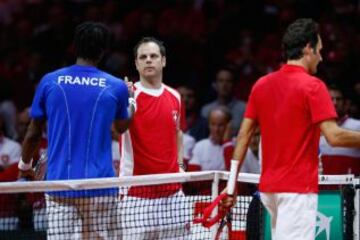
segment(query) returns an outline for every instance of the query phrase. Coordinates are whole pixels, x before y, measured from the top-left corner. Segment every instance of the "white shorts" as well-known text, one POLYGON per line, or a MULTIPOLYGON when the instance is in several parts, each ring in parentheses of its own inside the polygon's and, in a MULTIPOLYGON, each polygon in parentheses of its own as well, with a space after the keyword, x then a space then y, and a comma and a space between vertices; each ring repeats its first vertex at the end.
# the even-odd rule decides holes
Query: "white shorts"
POLYGON ((317 194, 281 193, 260 193, 260 197, 262 202, 268 211, 271 217, 271 231, 273 240, 315 240, 315 235, 317 206, 318 197, 317 194))
POLYGON ((120 201, 119 213, 119 217, 118 221, 121 225, 122 233, 122 239, 127 240, 164 239, 164 240, 187 239, 190 233, 190 226, 192 219, 192 206, 191 202, 186 202, 184 194, 180 191, 171 196, 162 198, 150 199, 126 196, 120 201))
POLYGON ((121 239, 121 232, 117 223, 117 210, 119 201, 117 196, 106 196, 86 198, 63 198, 50 196, 46 194, 46 210, 48 218, 48 222, 47 239, 53 240, 58 239, 121 239))

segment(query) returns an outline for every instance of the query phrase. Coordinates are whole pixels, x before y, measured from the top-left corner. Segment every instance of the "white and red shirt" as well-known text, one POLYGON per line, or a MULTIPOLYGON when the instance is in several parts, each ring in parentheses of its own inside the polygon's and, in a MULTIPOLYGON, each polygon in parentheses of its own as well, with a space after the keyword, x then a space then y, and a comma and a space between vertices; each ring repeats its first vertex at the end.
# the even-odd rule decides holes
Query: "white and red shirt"
POLYGON ((196 143, 195 137, 194 139, 190 134, 184 133, 183 136, 183 155, 184 163, 187 165, 189 161, 192 157, 193 149, 196 143))
POLYGON ((305 69, 299 66, 285 64, 279 71, 269 74, 263 77, 256 82, 250 95, 245 117, 253 119, 259 123, 261 132, 262 142, 262 169, 259 187, 261 192, 288 192, 305 193, 318 192, 318 150, 320 134, 319 122, 329 119, 335 119, 337 116, 328 91, 324 83, 320 80, 308 74, 305 69))
POLYGON ((18 143, 6 137, 0 136, 0 165, 2 168, 6 168, 11 165, 18 162, 21 156, 21 145, 18 143))
MULTIPOLYGON (((182 114, 180 94, 178 92, 164 84, 162 84, 160 89, 150 89, 146 88, 139 82, 134 84, 135 90, 134 95, 137 105, 137 109, 135 113, 131 124, 128 131, 121 135, 120 146, 121 155, 120 170, 120 176, 139 175, 167 173, 179 173, 177 139, 177 132, 180 128, 182 114)), ((167 189, 173 192, 177 191, 180 188, 178 184, 175 188, 167 189)))
MULTIPOLYGON (((328 144, 324 136, 321 136, 320 141, 320 149, 321 159, 323 166, 323 174, 347 174, 349 173, 359 175, 360 173, 360 148, 332 147, 328 144)), ((347 129, 356 131, 360 131, 360 121, 349 117, 345 117, 339 125, 341 127, 347 129)))
POLYGON ((192 157, 189 162, 189 171, 196 171, 203 170, 201 171, 216 170, 222 171, 225 170, 229 170, 229 163, 234 149, 234 145, 232 141, 228 141, 222 144, 217 144, 213 142, 210 138, 206 138, 196 143, 194 147, 192 157))

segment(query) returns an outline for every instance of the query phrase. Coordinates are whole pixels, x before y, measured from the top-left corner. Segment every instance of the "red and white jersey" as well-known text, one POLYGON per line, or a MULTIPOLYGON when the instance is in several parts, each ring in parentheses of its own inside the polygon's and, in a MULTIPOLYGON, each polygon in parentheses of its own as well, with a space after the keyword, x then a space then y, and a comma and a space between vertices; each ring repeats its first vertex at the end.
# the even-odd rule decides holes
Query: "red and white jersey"
POLYGON ((4 168, 5 168, 13 164, 18 162, 21 156, 21 145, 18 143, 8 138, 4 137, 0 137, 0 166, 4 168))
POLYGON ((146 88, 139 82, 134 84, 135 89, 134 96, 137 104, 137 108, 128 131, 121 135, 120 148, 121 155, 120 170, 120 176, 139 175, 166 173, 179 173, 177 139, 177 132, 180 128, 182 115, 180 93, 162 83, 161 89, 150 89, 146 88))

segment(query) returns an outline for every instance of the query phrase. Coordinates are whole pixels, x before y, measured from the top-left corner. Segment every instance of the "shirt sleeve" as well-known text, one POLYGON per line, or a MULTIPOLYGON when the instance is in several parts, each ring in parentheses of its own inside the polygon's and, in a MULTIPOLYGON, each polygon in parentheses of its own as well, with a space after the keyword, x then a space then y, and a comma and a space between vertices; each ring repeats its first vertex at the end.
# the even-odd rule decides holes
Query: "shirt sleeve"
POLYGON ((184 101, 180 101, 180 128, 184 133, 187 129, 186 116, 185 105, 184 101))
POLYGON ((331 100, 330 95, 325 85, 322 81, 318 80, 316 80, 310 85, 307 97, 308 106, 310 110, 311 118, 312 123, 318 123, 325 120, 337 118, 337 115, 333 104, 331 100))
POLYGON ((34 98, 31 106, 30 113, 31 118, 38 119, 43 119, 47 117, 46 110, 46 92, 48 87, 47 86, 47 81, 44 77, 40 82, 36 89, 34 98))
POLYGON ((116 119, 127 119, 129 118, 127 109, 129 104, 128 101, 129 95, 127 87, 124 83, 121 82, 121 87, 118 96, 118 102, 116 112, 116 119))

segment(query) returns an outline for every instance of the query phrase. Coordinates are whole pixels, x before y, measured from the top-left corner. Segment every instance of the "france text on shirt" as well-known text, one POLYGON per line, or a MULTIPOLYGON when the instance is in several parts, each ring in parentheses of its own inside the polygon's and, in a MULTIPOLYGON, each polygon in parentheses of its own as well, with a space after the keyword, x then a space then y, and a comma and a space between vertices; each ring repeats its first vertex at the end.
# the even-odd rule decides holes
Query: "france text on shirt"
POLYGON ((80 76, 82 77, 77 76, 64 75, 58 76, 57 84, 61 84, 80 85, 91 86, 106 87, 106 78, 88 77, 80 76))

